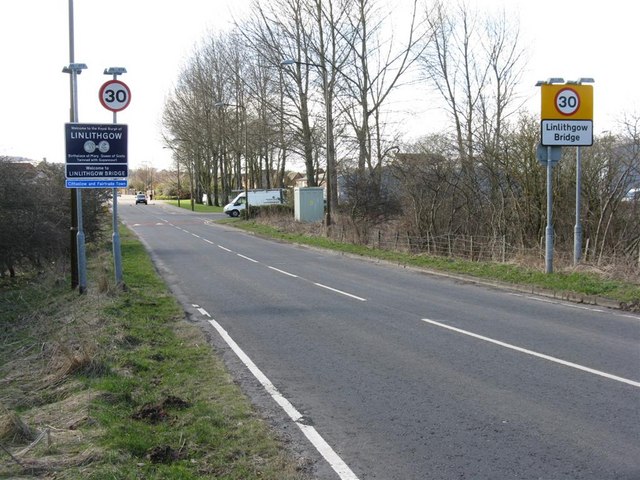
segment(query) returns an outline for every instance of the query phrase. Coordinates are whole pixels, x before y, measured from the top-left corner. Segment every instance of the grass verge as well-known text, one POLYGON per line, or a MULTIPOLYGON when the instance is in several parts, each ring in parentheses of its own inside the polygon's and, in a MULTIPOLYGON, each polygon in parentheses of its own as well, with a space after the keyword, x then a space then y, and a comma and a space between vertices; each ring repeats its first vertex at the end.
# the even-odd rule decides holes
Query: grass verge
POLYGON ((124 228, 121 239, 124 279, 128 288, 123 292, 112 287, 109 246, 87 253, 90 262, 88 294, 80 296, 69 290, 66 283, 42 276, 0 282, 0 409, 0 478, 113 479, 305 479, 304 463, 292 458, 265 422, 259 417, 207 343, 200 329, 186 320, 180 307, 156 273, 142 245, 124 228))
MULTIPOLYGON (((193 207, 193 211, 200 213, 223 213, 223 207, 203 205, 204 204, 196 204, 194 201, 193 207)), ((191 200, 180 200, 180 208, 188 210, 192 210, 191 200)), ((163 200, 164 203, 178 207, 178 200, 163 200)))
POLYGON ((601 297, 620 303, 621 307, 629 310, 640 311, 640 285, 604 278, 596 273, 572 271, 567 272, 561 271, 548 274, 534 269, 512 264, 469 261, 465 260, 404 253, 378 249, 335 241, 321 236, 311 236, 283 231, 268 225, 257 222, 225 219, 220 221, 266 237, 372 258, 409 266, 434 270, 516 285, 535 287, 559 293, 573 294, 574 297, 601 297))

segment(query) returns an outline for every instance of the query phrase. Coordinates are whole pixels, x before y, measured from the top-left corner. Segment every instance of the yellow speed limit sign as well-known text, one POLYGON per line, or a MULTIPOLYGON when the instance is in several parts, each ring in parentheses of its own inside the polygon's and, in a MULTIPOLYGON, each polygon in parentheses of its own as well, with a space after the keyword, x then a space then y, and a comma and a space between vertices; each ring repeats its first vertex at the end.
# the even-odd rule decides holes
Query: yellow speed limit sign
POLYGON ((542 84, 541 99, 542 99, 541 110, 541 120, 593 120, 593 85, 571 84, 542 84))

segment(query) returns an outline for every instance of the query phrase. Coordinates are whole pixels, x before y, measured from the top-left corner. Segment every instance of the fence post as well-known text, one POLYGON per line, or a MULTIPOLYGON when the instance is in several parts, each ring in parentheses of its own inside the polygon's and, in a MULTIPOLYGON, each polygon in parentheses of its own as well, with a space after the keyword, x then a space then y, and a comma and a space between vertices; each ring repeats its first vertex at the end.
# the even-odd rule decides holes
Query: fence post
POLYGON ((394 250, 397 250, 398 248, 399 235, 399 231, 396 231, 394 246, 394 250))
POLYGON ((470 260, 473 261, 473 246, 474 248, 473 236, 470 236, 470 260))
POLYGON ((506 235, 503 235, 502 238, 502 263, 505 263, 506 261, 506 235))
POLYGON ((589 250, 590 238, 587 238, 585 244, 584 257, 584 261, 587 261, 588 255, 589 250))

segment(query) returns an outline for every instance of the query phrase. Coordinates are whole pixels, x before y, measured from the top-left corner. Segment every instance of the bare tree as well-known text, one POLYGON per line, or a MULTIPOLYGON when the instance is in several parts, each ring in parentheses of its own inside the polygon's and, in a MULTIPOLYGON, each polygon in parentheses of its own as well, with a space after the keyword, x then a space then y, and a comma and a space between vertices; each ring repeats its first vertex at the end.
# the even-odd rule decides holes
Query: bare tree
MULTIPOLYGON (((317 186, 316 168, 317 160, 317 134, 310 102, 312 88, 309 70, 311 63, 309 48, 311 33, 311 26, 305 10, 306 0, 273 0, 269 2, 255 2, 252 7, 255 12, 254 20, 247 23, 244 32, 247 42, 263 56, 265 68, 283 68, 282 61, 293 60, 293 64, 283 69, 283 79, 280 102, 272 106, 280 109, 283 126, 293 132, 289 148, 300 153, 305 166, 308 186, 317 186)), ((281 134, 281 141, 285 141, 286 135, 281 134)))
POLYGON ((405 37, 398 47, 394 33, 384 29, 389 16, 380 15, 377 2, 370 0, 358 0, 352 3, 353 8, 349 17, 349 29, 342 33, 344 41, 348 42, 351 62, 345 65, 342 77, 350 103, 342 105, 349 123, 354 132, 358 150, 357 168, 362 176, 366 171, 379 178, 386 148, 382 146, 381 129, 381 116, 385 103, 391 94, 400 84, 401 79, 421 55, 427 33, 417 16, 417 1, 413 1, 407 25, 403 30, 405 37))
POLYGON ((524 59, 523 51, 518 45, 518 28, 506 21, 504 13, 501 17, 483 17, 461 2, 450 11, 440 0, 426 13, 427 21, 433 34, 421 60, 422 67, 425 77, 441 96, 452 122, 462 180, 460 187, 465 199, 466 223, 469 233, 479 232, 488 224, 505 224, 504 191, 500 176, 500 156, 506 151, 501 144, 507 119, 515 109, 515 88, 519 80, 524 59), (480 209, 482 205, 490 206, 493 215, 487 223, 480 209))
POLYGON ((585 237, 590 238, 591 247, 586 257, 601 263, 606 253, 610 254, 620 249, 624 250, 626 245, 638 243, 638 236, 640 236, 640 226, 631 213, 635 202, 629 201, 628 192, 634 187, 640 186, 640 146, 638 132, 638 122, 626 124, 626 134, 616 135, 609 134, 595 141, 593 146, 585 151, 583 165, 585 205, 586 213, 585 237))

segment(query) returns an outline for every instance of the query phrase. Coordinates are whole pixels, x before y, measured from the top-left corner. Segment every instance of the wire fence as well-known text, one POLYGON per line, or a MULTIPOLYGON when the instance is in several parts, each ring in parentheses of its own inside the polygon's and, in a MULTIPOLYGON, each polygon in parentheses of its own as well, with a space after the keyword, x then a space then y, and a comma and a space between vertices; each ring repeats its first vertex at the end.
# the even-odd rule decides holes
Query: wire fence
MULTIPOLYGON (((359 228, 346 217, 338 216, 329 230, 329 235, 333 240, 385 250, 486 262, 511 263, 539 269, 545 269, 545 238, 541 237, 535 246, 524 246, 510 241, 506 235, 486 236, 475 236, 450 233, 437 235, 429 233, 422 235, 415 235, 395 224, 390 224, 380 228, 359 228)), ((579 266, 583 269, 589 269, 602 273, 605 277, 640 283, 640 242, 636 243, 632 249, 625 245, 625 253, 601 251, 595 249, 589 238, 585 237, 579 266)), ((260 220, 284 231, 320 236, 327 236, 327 228, 319 223, 312 224, 294 221, 289 215, 273 215, 263 214, 260 220)), ((574 268, 574 257, 572 241, 570 245, 557 243, 554 247, 554 265, 556 270, 574 268)))
MULTIPOLYGON (((348 226, 338 225, 332 231, 332 238, 344 242, 356 243, 379 249, 462 259, 473 261, 485 261, 507 263, 525 263, 534 266, 544 267, 545 257, 545 238, 541 237, 536 247, 526 247, 509 242, 506 236, 476 236, 453 234, 416 236, 399 230, 372 229, 364 235, 348 226)), ((628 254, 597 252, 590 244, 590 239, 586 238, 583 244, 581 263, 606 270, 618 270, 625 273, 624 276, 636 279, 640 278, 640 243, 635 252, 628 254)), ((554 263, 559 267, 569 267, 574 265, 573 245, 554 247, 554 263)))

